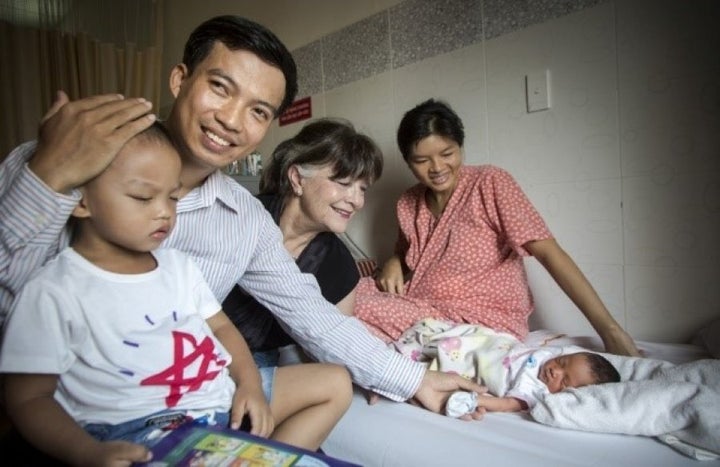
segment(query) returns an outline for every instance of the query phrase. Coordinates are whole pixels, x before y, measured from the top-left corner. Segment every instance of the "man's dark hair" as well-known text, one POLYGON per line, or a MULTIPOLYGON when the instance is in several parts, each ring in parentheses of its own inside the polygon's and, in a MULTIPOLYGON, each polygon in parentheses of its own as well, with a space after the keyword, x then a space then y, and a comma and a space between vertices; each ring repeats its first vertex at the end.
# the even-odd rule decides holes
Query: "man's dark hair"
POLYGON ((285 80, 285 94, 282 102, 278 109, 276 117, 291 105, 296 96, 298 88, 296 64, 291 54, 277 36, 264 26, 240 16, 226 15, 212 18, 200 24, 191 34, 186 42, 183 57, 183 62, 188 70, 188 74, 192 74, 195 69, 209 54, 215 43, 219 41, 231 50, 245 50, 254 54, 267 63, 279 69, 283 73, 285 80))
POLYGON ((587 359, 590 365, 592 374, 596 379, 596 384, 613 383, 620 382, 621 378, 619 373, 615 367, 604 357, 598 354, 590 352, 584 352, 583 354, 587 359))

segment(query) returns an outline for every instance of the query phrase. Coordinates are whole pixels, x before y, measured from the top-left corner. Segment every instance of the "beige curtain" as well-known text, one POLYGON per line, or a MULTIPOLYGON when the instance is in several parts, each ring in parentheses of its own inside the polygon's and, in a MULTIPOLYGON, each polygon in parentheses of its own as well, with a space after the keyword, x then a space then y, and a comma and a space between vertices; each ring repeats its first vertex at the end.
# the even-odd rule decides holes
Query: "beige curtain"
POLYGON ((0 126, 0 161, 13 148, 22 142, 35 138, 39 121, 52 102, 58 90, 63 90, 73 99, 99 94, 117 92, 129 97, 142 96, 153 102, 153 108, 158 109, 160 96, 162 39, 162 0, 0 0, 0 104, 2 109, 2 122, 0 126))

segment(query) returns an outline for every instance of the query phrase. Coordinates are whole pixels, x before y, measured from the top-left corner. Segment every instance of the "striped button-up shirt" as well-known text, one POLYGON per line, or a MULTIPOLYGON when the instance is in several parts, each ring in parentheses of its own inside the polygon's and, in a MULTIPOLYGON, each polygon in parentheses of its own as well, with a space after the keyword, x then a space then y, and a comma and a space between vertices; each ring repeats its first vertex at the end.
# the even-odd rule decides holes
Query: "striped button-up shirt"
MULTIPOLYGON (((425 370, 423 365, 405 358, 371 335, 357 319, 344 316, 331 304, 323 299, 314 276, 301 273, 283 245, 281 232, 258 200, 229 177, 218 171, 179 201, 176 227, 162 246, 176 248, 189 254, 198 265, 218 300, 222 302, 236 282, 275 314, 302 347, 320 361, 342 364, 347 367, 356 383, 395 400, 406 400, 417 391, 425 370)), ((35 143, 26 143, 12 152, 0 167, 0 315, 3 321, 9 311, 14 295, 30 275, 69 243, 65 225, 80 197, 77 191, 64 195, 53 192, 28 169, 26 162, 34 150, 35 143)))

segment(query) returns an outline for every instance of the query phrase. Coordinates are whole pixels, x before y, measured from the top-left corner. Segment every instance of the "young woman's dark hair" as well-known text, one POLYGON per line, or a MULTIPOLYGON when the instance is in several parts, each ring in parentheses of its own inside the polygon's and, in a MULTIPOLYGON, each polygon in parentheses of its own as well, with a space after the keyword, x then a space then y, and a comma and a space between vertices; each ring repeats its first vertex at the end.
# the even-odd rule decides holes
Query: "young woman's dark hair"
POLYGON ((464 127, 461 120, 448 104, 433 99, 429 99, 406 112, 401 121, 397 133, 397 144, 404 159, 407 163, 415 147, 419 141, 431 135, 436 135, 451 139, 462 148, 464 141, 464 127))
POLYGON ((279 144, 273 153, 270 165, 263 172, 260 189, 263 194, 278 194, 285 197, 291 190, 288 174, 291 166, 296 165, 307 168, 331 165, 333 169, 333 180, 346 178, 367 180, 370 184, 380 178, 383 168, 383 156, 381 151, 372 139, 356 131, 351 123, 340 119, 323 118, 305 125, 297 135, 279 144))
POLYGON ((290 53, 281 41, 269 30, 260 24, 239 16, 227 15, 212 18, 199 25, 191 34, 186 42, 183 57, 183 63, 188 67, 188 74, 192 74, 197 65, 207 57, 215 43, 219 41, 231 50, 246 50, 256 55, 267 63, 280 69, 284 76, 286 81, 284 98, 278 110, 276 117, 289 107, 297 93, 297 73, 295 61, 290 53))

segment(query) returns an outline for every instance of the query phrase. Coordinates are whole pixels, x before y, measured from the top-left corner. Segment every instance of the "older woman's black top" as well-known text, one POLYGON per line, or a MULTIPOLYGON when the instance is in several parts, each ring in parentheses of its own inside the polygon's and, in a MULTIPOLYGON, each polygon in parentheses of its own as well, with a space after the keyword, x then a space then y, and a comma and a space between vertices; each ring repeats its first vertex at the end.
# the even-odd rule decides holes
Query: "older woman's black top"
MULTIPOLYGON (((347 248, 333 232, 320 232, 308 245, 297 259, 296 263, 302 272, 313 274, 317 280, 324 298, 335 305, 354 289, 359 280, 359 273, 355 261, 347 248)), ((262 351, 277 348, 294 342, 281 326, 269 310, 236 285, 222 304, 223 310, 242 333, 252 351, 262 351)), ((282 200, 276 195, 259 195, 258 198, 271 214, 275 222, 279 225, 279 220, 282 200)))

